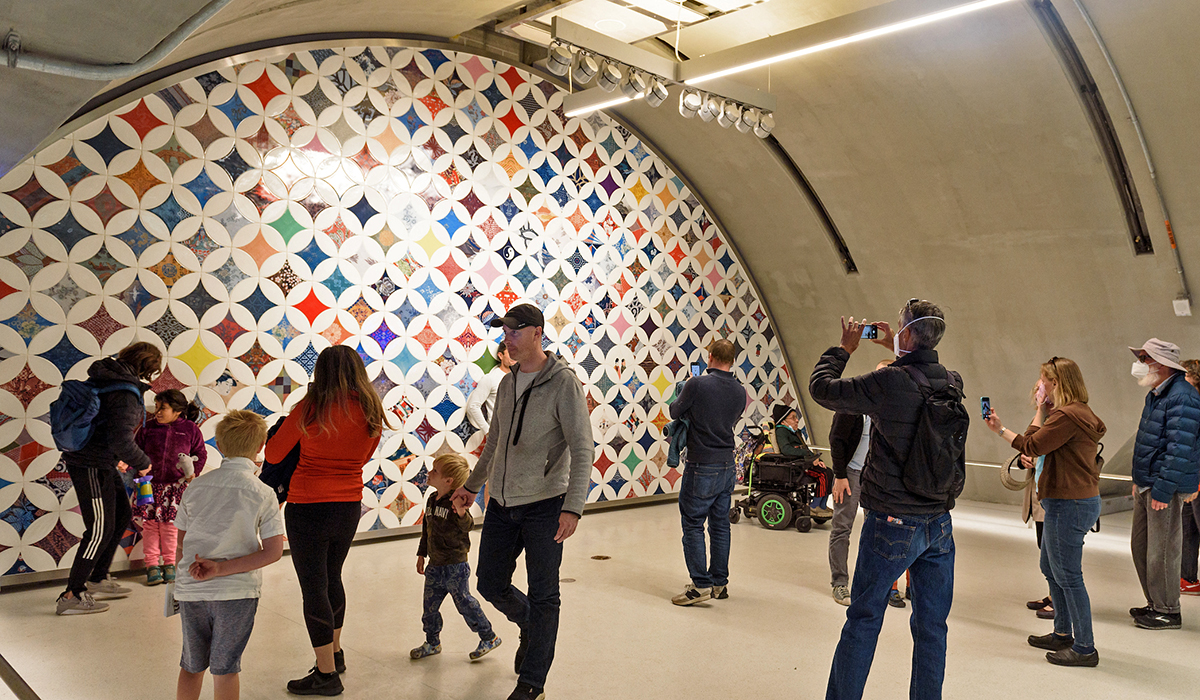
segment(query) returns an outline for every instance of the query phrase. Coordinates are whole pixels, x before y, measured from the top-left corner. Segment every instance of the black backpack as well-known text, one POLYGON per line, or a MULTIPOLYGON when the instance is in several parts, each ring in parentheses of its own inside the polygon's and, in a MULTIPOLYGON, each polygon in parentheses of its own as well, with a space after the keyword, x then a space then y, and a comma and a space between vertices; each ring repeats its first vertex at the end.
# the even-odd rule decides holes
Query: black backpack
POLYGON ((906 490, 921 497, 949 502, 961 494, 965 484, 965 469, 962 465, 967 433, 970 422, 969 414, 963 403, 964 394, 956 382, 957 377, 949 373, 943 385, 936 390, 924 373, 912 366, 902 366, 916 383, 924 401, 908 456, 903 462, 903 483, 906 490))
MULTIPOLYGON (((290 486, 290 481, 298 465, 300 454, 300 445, 298 442, 285 458, 278 463, 264 462, 259 477, 261 481, 271 487, 275 491, 279 504, 286 501, 290 486)), ((279 430, 287 416, 280 416, 276 422, 268 431, 268 441, 279 430)))

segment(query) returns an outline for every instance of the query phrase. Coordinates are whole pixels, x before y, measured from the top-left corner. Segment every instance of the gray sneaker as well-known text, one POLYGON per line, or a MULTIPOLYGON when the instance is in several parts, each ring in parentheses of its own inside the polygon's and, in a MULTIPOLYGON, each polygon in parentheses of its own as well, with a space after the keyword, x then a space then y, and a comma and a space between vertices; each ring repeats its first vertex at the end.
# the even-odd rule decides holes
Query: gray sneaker
POLYGON ((56 615, 75 615, 97 613, 108 611, 109 605, 105 603, 97 603, 89 592, 83 592, 77 597, 68 597, 64 594, 58 598, 56 608, 56 615))
POLYGON ((850 603, 850 592, 848 587, 844 585, 838 585, 832 587, 832 597, 839 605, 848 606, 850 603))
POLYGON ((712 589, 708 588, 698 589, 692 584, 687 584, 683 593, 673 597, 672 601, 675 605, 684 606, 689 606, 698 603, 710 600, 712 589))
POLYGON ((713 585, 711 592, 711 599, 716 600, 724 600, 729 598, 729 594, 726 585, 713 585))
POLYGON ((131 593, 131 589, 125 588, 116 583, 112 578, 107 578, 99 582, 94 582, 90 581, 86 582, 87 592, 97 599, 104 600, 122 598, 126 597, 131 593))

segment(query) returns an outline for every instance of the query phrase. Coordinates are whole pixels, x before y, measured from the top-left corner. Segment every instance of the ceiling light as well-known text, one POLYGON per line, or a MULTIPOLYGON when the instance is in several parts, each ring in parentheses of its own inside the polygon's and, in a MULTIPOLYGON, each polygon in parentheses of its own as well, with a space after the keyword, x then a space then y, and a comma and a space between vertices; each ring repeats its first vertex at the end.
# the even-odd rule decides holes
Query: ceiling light
POLYGON ((711 95, 706 95, 698 116, 704 121, 709 122, 716 118, 720 112, 721 108, 721 102, 719 98, 711 95))
MULTIPOLYGON (((865 40, 897 32, 999 5, 1012 0, 977 0, 943 10, 890 23, 835 39, 790 50, 785 48, 789 41, 795 41, 797 37, 812 36, 812 26, 805 27, 690 61, 692 69, 685 63, 680 76, 686 84, 693 85, 715 78, 725 76, 865 40), (770 52, 765 58, 752 58, 747 54, 752 51, 757 53, 770 52), (727 62, 734 62, 733 66, 720 66, 727 62), (752 49, 756 43, 760 45, 757 49, 752 49), (724 61, 720 54, 726 54, 724 61)), ((856 16, 863 17, 889 16, 909 7, 919 11, 923 0, 894 0, 888 3, 835 19, 827 22, 849 22, 856 16)))
POLYGON ((654 108, 660 106, 667 98, 669 93, 667 87, 661 79, 654 77, 651 80, 645 94, 645 103, 654 108))
POLYGON ((597 78, 597 86, 606 92, 611 92, 616 89, 621 80, 621 74, 619 69, 610 61, 602 61, 597 78))
POLYGON ((695 90, 683 90, 680 95, 679 110, 681 116, 689 119, 695 117, 705 101, 704 95, 695 90))
POLYGON ((589 54, 582 52, 578 54, 574 72, 574 76, 580 83, 585 84, 591 81, 600 70, 600 64, 594 57, 589 54))
POLYGON ((704 20, 707 16, 682 6, 682 3, 675 0, 627 0, 630 4, 648 11, 664 19, 669 20, 672 25, 677 21, 683 24, 689 24, 704 20))
POLYGON ((630 70, 627 76, 620 84, 622 94, 631 99, 638 95, 646 93, 647 87, 647 82, 644 76, 635 71, 630 70))
POLYGON ((735 126, 740 133, 748 133, 753 127, 757 125, 759 114, 756 109, 747 108, 742 113, 741 117, 735 126))
MULTIPOLYGON (((631 98, 621 95, 615 96, 597 88, 580 91, 565 96, 563 100, 563 107, 564 113, 568 118, 580 116, 596 111, 605 109, 629 102, 631 98)), ((632 99, 636 99, 642 95, 637 95, 632 99)))
POLYGON ((550 47, 547 59, 547 67, 550 72, 555 75, 560 76, 566 75, 570 68, 573 60, 573 56, 569 48, 565 45, 561 43, 555 43, 550 47))
POLYGON ((766 138, 771 132, 775 125, 774 116, 770 113, 762 113, 758 121, 754 128, 754 134, 760 138, 766 138))
POLYGON ((717 117, 717 121, 720 126, 727 128, 737 123, 741 119, 742 113, 742 108, 732 101, 726 100, 723 104, 720 113, 717 117))

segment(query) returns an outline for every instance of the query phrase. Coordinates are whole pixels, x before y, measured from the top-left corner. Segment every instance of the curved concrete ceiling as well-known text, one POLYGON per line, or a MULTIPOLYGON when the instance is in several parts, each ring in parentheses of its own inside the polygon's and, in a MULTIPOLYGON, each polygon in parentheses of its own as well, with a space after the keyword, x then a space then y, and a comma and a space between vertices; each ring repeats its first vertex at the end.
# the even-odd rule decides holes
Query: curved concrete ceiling
MULTIPOLYGON (((1155 254, 1135 256, 1116 189, 1080 100, 1027 2, 1014 2, 976 14, 775 65, 737 78, 779 97, 775 138, 811 184, 853 254, 859 273, 847 275, 825 229, 785 161, 767 142, 677 115, 673 99, 657 110, 633 103, 615 112, 685 174, 739 249, 772 314, 801 390, 818 355, 837 340, 841 314, 892 321, 903 301, 914 295, 944 303, 951 327, 941 349, 945 363, 963 372, 972 403, 985 393, 1013 427, 1026 418, 1028 389, 1036 379, 1038 364, 1054 354, 1078 359, 1115 449, 1135 430, 1143 393, 1127 375, 1127 346, 1154 335, 1181 343, 1187 356, 1200 356, 1197 319, 1174 317, 1171 304, 1180 286, 1147 166, 1114 79, 1072 0, 1053 0, 1106 101, 1145 213, 1155 254)), ((1185 264, 1200 285, 1200 202, 1192 194, 1200 184, 1200 141, 1195 134, 1200 101, 1194 78, 1200 73, 1200 4, 1192 0, 1084 0, 1129 88, 1156 162, 1185 264)), ((328 32, 367 32, 452 37, 525 3, 491 0, 459 1, 236 0, 163 64, 257 42, 328 32)), ((192 0, 165 12, 158 5, 96 0, 92 16, 80 17, 62 0, 0 2, 0 18, 23 34, 27 48, 99 61, 133 61, 203 2, 192 0)), ((0 171, 12 166, 13 154, 41 140, 106 86, 0 71, 0 117, 11 123, 0 153, 0 171)), ((694 56, 879 4, 881 0, 775 0, 683 30, 680 50, 694 56)), ((999 460, 1009 453, 980 426, 973 430, 968 449, 973 459, 999 460)), ((811 429, 822 444, 830 415, 806 400, 811 429)), ((857 354, 850 371, 866 371, 889 352, 874 347, 857 354)))

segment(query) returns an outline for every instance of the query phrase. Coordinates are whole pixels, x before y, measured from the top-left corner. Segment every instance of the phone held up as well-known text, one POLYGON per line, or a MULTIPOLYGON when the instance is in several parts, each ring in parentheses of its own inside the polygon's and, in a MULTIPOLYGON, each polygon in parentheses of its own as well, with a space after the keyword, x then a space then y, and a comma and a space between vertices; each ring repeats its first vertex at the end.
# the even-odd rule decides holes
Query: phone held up
POLYGON ((873 324, 863 325, 861 339, 869 339, 873 340, 878 338, 878 327, 873 324))
POLYGON ((699 377, 701 373, 701 363, 691 363, 691 377, 699 377))
POLYGON ((982 416, 985 420, 989 417, 991 413, 991 409, 990 398, 985 396, 980 398, 982 416))

